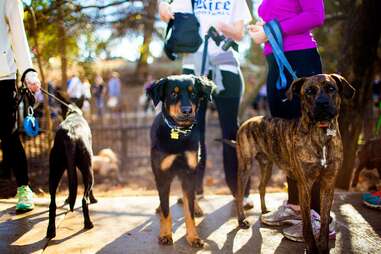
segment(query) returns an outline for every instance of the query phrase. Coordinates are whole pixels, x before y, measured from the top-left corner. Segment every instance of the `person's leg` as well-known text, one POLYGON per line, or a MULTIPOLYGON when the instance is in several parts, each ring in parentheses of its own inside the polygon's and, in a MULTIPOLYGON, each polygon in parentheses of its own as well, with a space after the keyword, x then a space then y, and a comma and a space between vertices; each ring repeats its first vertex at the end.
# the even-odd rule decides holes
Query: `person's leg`
POLYGON ((23 210, 25 211, 33 209, 33 196, 28 184, 28 172, 26 156, 17 131, 15 131, 16 115, 17 108, 16 101, 16 97, 15 80, 8 80, 4 81, 0 81, 0 116, 2 119, 2 123, 0 129, 0 138, 2 143, 3 155, 3 163, 12 169, 15 176, 18 189, 19 202, 16 206, 16 210, 23 210))
MULTIPOLYGON (((238 129, 238 114, 242 91, 244 86, 242 76, 240 72, 234 73, 226 71, 222 71, 222 80, 225 89, 213 97, 217 108, 221 130, 222 130, 222 138, 228 140, 235 140, 238 129)), ((236 149, 227 144, 223 144, 223 163, 226 181, 231 193, 235 196, 237 188, 237 168, 238 164, 237 160, 236 149)), ((245 191, 245 197, 249 197, 250 187, 250 179, 245 191)))
POLYGON ((0 104, 0 114, 2 118, 1 130, 0 131, 0 136, 2 143, 3 157, 3 161, 6 166, 12 169, 15 176, 18 187, 24 185, 28 185, 28 178, 26 157, 25 152, 23 148, 18 134, 15 130, 16 117, 16 113, 15 84, 15 80, 7 80, 5 81, 0 81, 0 97, 1 95, 0 104))
MULTIPOLYGON (((196 194, 198 195, 202 195, 203 193, 203 181, 205 173, 206 163, 207 157, 207 153, 205 141, 205 136, 206 114, 208 101, 204 100, 200 102, 200 103, 196 118, 198 129, 199 127, 200 135, 200 142, 199 161, 197 169, 196 180, 196 194)), ((194 71, 190 69, 183 69, 183 74, 194 74, 194 71)))

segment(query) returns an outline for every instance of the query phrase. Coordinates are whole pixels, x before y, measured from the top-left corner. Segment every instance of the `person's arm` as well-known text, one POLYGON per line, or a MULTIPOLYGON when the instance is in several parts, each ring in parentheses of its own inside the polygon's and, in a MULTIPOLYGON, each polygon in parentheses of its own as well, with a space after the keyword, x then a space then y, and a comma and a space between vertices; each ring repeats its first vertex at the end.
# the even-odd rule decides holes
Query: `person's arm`
POLYGON ((244 21, 242 20, 239 21, 235 22, 232 24, 222 23, 224 22, 219 23, 216 25, 216 29, 227 37, 236 41, 241 41, 244 35, 244 21))
POLYGON ((15 57, 15 61, 19 72, 27 84, 29 89, 33 92, 38 91, 41 85, 36 72, 33 68, 28 42, 26 37, 24 25, 23 20, 23 10, 21 1, 17 0, 5 0, 6 2, 5 7, 6 17, 9 25, 11 40, 12 49, 15 57))
POLYGON ((174 19, 174 15, 171 8, 170 4, 164 1, 160 1, 159 6, 159 15, 161 20, 167 23, 172 19, 174 19))
POLYGON ((168 2, 164 1, 160 1, 159 6, 159 15, 161 20, 167 23, 172 19, 174 19, 174 13, 176 12, 180 12, 187 13, 192 12, 192 8, 191 1, 189 0, 173 0, 170 5, 168 2))
POLYGON ((323 25, 325 16, 324 9, 324 5, 323 0, 299 0, 299 4, 302 8, 302 12, 292 18, 280 21, 280 25, 282 29, 283 34, 286 35, 295 34, 299 34, 304 33, 312 29, 323 25))
POLYGON ((252 16, 249 8, 246 1, 244 0, 238 0, 234 2, 234 4, 232 12, 232 16, 230 20, 223 20, 217 23, 216 25, 216 29, 227 37, 236 41, 241 41, 244 35, 244 28, 245 24, 247 24, 252 20, 252 16))

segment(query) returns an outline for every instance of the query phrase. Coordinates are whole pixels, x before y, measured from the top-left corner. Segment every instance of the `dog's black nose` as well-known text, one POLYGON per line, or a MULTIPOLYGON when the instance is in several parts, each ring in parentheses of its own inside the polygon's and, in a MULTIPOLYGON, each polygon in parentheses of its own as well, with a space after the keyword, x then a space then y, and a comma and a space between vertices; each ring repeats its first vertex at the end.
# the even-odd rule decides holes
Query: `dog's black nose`
POLYGON ((315 103, 317 105, 315 106, 321 107, 325 107, 329 106, 329 104, 330 102, 328 97, 322 96, 320 97, 318 97, 315 103))
POLYGON ((191 114, 192 112, 192 106, 181 106, 181 112, 184 114, 191 114))

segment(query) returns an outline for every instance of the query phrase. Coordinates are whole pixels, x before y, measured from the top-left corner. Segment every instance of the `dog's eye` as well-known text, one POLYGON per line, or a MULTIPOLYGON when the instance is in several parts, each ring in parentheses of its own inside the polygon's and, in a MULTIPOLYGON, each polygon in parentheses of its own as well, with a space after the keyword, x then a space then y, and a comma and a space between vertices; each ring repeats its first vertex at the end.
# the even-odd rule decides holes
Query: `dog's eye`
POLYGON ((174 91, 172 91, 170 95, 172 98, 177 98, 178 95, 179 94, 174 91))
POLYGON ((310 95, 315 95, 316 93, 316 88, 312 87, 310 87, 305 90, 305 94, 310 95))
POLYGON ((328 91, 331 92, 335 92, 336 90, 336 88, 335 87, 331 85, 332 86, 328 86, 328 91))

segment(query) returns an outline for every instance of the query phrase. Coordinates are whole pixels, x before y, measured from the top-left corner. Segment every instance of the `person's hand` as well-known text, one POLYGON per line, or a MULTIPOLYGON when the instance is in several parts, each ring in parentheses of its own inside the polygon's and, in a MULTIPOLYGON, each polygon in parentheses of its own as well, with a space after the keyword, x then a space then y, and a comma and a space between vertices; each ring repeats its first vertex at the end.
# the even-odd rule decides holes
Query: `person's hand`
POLYGON ((230 26, 224 22, 220 21, 216 23, 215 26, 216 30, 220 33, 224 34, 224 30, 225 31, 230 29, 230 26))
POLYGON ((36 72, 32 71, 26 73, 25 80, 25 82, 29 90, 34 93, 35 92, 39 91, 41 87, 41 83, 36 72))
POLYGON ((168 22, 172 19, 174 19, 174 15, 171 8, 170 4, 169 4, 166 2, 161 2, 159 5, 159 11, 160 19, 166 22, 168 22))
POLYGON ((246 28, 248 28, 248 32, 250 36, 256 44, 261 44, 267 41, 268 39, 264 31, 263 27, 264 23, 262 22, 263 23, 256 22, 258 23, 254 25, 250 25, 246 28))

